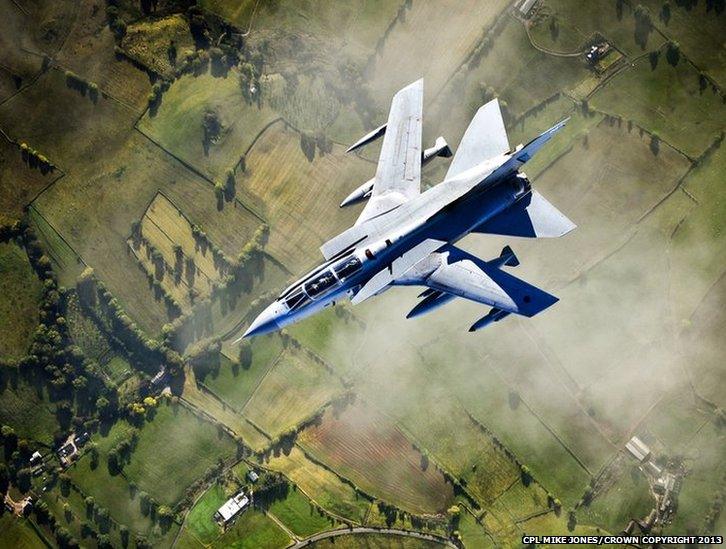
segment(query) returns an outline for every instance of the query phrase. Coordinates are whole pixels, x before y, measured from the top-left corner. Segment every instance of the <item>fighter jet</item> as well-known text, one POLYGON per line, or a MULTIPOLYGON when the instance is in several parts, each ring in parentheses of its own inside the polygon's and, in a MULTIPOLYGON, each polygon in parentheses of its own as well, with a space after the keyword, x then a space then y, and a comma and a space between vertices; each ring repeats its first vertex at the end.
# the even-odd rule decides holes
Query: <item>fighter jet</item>
POLYGON ((453 245, 471 232, 529 238, 559 237, 574 229, 575 225, 531 186, 527 176, 518 170, 568 122, 563 120, 528 143, 511 150, 497 98, 478 109, 465 133, 442 182, 421 193, 421 166, 437 156, 451 156, 451 151, 441 136, 432 148, 422 151, 423 80, 419 80, 398 91, 392 101, 387 123, 362 138, 347 150, 352 151, 384 137, 374 178, 357 188, 342 202, 341 207, 368 200, 354 225, 322 245, 323 263, 289 286, 255 319, 241 338, 268 333, 290 325, 346 297, 357 304, 398 285, 425 287, 419 301, 408 314, 409 318, 421 316, 456 298, 468 299, 491 307, 488 313, 471 325, 470 331, 476 331, 513 313, 530 318, 557 302, 556 297, 505 272, 504 267, 514 267, 520 263, 510 247, 505 247, 499 257, 485 261, 453 245))

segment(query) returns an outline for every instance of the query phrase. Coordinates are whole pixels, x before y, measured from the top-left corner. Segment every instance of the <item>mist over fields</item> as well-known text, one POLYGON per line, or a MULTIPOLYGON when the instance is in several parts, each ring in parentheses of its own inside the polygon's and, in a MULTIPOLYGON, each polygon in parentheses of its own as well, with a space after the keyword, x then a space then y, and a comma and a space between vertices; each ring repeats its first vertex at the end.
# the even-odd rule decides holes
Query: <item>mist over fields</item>
MULTIPOLYGON (((470 0, 404 1, 253 0, 0 2, 0 108, 0 425, 11 500, 32 496, 43 504, 27 518, 5 513, 0 538, 61 546, 198 547, 283 547, 338 528, 353 527, 353 534, 314 543, 358 547, 519 546, 523 534, 608 533, 724 534, 725 440, 724 316, 726 67, 722 31, 726 17, 723 1, 540 0, 524 15, 518 2, 470 0), (345 301, 282 332, 236 343, 255 316, 289 284, 322 261, 318 247, 354 223, 362 206, 339 209, 340 200, 375 173, 379 142, 347 155, 348 145, 385 121, 393 93, 424 77, 424 148, 442 134, 454 151, 477 108, 498 97, 512 149, 569 116, 569 124, 523 168, 534 187, 578 226, 563 238, 533 240, 472 233, 456 245, 488 261, 511 245, 521 264, 506 271, 560 298, 534 319, 510 316, 473 334, 467 330, 490 309, 458 298, 426 316, 407 321, 421 288, 395 287, 354 307, 345 301), (256 503, 224 530, 212 515, 232 494, 254 490, 256 503), (434 535, 433 539, 375 536, 355 529, 385 526, 434 535), (639 464, 624 446, 635 435, 649 447, 655 468, 639 464), (65 464, 56 451, 82 431, 92 440, 65 464), (31 477, 29 457, 36 449, 43 454, 43 472, 31 477), (655 485, 669 473, 677 482, 667 499, 655 485), (584 58, 591 45, 603 46, 602 58, 592 64, 584 58)), ((423 169, 422 191, 442 181, 451 160, 438 158, 423 169)))

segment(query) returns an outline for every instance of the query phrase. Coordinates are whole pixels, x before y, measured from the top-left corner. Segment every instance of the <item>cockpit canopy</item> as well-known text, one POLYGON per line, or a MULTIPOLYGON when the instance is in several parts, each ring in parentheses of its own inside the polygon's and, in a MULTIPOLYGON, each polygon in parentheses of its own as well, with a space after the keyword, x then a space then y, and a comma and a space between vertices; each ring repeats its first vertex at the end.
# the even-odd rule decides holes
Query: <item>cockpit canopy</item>
POLYGON ((360 259, 354 255, 350 255, 338 261, 332 265, 315 274, 287 293, 287 295, 283 294, 283 299, 290 310, 297 309, 327 293, 332 289, 339 286, 342 282, 358 272, 362 267, 362 263, 360 259))

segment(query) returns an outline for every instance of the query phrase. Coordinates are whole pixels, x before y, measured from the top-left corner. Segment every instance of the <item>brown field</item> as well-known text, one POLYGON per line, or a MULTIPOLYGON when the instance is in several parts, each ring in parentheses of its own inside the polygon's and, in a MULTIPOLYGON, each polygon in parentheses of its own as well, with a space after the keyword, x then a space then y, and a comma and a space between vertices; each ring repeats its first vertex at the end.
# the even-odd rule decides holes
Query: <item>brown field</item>
POLYGON ((336 396, 342 389, 341 383, 319 364, 315 362, 302 352, 288 351, 280 356, 251 396, 242 410, 243 414, 273 437, 290 430, 302 421, 308 418, 322 406, 336 396))
POLYGON ((332 153, 309 162, 301 151, 299 134, 279 122, 265 132, 248 155, 246 173, 239 179, 238 186, 242 188, 243 196, 265 208, 265 215, 271 227, 267 251, 291 270, 296 271, 319 260, 320 256, 317 247, 349 226, 354 222, 356 212, 339 209, 339 204, 345 196, 364 181, 373 176, 375 167, 353 156, 345 156, 342 147, 334 146, 332 153))
POLYGON ((410 440, 391 422, 368 407, 360 404, 348 408, 340 414, 330 411, 326 412, 322 423, 305 430, 300 437, 300 442, 305 448, 350 479, 368 493, 415 513, 432 513, 444 511, 451 502, 453 495, 452 488, 433 464, 425 464, 421 453, 414 448, 410 440))

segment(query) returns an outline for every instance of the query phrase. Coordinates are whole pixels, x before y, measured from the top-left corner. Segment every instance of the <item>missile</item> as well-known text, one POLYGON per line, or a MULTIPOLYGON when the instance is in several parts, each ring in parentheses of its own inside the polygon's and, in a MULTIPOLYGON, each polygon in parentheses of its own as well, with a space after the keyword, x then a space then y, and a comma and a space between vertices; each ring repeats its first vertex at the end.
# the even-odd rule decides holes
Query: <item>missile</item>
MULTIPOLYGON (((341 208, 355 204, 370 198, 375 181, 374 177, 358 187, 343 200, 340 205, 341 208)), ((434 158, 438 156, 447 158, 451 156, 452 152, 444 138, 440 136, 436 140, 433 146, 423 151, 421 161, 422 167, 434 158)), ((376 139, 385 132, 385 125, 369 134, 348 149, 348 151, 353 150, 371 141, 376 139), (382 127, 383 129, 380 135, 370 137, 377 131, 381 130, 382 127), (367 138, 368 142, 364 142, 367 138)))
POLYGON ((349 147, 346 151, 347 153, 352 152, 378 139, 385 134, 387 124, 383 124, 383 125, 375 129, 361 138, 355 143, 349 147))
POLYGON ((447 303, 455 297, 454 295, 435 290, 430 293, 407 314, 406 318, 414 318, 434 310, 447 303))
POLYGON ((477 321, 469 328, 469 332, 474 332, 483 328, 494 322, 497 322, 509 315, 510 313, 497 308, 492 308, 489 313, 477 321))
POLYGON ((515 267, 519 265, 520 263, 510 246, 507 245, 503 248, 499 257, 489 261, 486 263, 489 265, 496 268, 500 268, 506 265, 506 266, 515 267))

